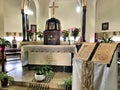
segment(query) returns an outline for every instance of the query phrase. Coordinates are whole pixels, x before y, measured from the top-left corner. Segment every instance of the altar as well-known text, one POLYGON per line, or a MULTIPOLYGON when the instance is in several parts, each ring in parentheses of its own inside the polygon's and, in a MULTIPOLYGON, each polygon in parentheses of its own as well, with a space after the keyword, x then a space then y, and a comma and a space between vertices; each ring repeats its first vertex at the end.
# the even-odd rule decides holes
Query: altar
POLYGON ((49 65, 64 66, 71 66, 72 62, 72 57, 71 53, 74 54, 76 53, 76 50, 75 45, 24 45, 26 46, 22 46, 21 49, 21 56, 22 64, 25 65, 29 64, 30 65, 49 65))

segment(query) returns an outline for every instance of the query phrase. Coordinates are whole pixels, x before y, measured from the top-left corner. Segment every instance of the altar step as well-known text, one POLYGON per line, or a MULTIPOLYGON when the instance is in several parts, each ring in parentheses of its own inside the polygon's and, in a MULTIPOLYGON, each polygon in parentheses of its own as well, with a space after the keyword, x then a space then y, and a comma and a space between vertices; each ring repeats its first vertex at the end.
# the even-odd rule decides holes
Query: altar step
MULTIPOLYGON (((24 72, 22 77, 19 77, 19 79, 14 75, 15 80, 13 85, 6 88, 2 88, 2 90, 65 90, 61 87, 61 83, 67 78, 71 78, 72 73, 60 72, 55 72, 54 78, 49 82, 51 83, 37 82, 33 82, 34 74, 34 72, 32 71, 26 71, 28 72, 24 72)), ((11 73, 8 74, 13 75, 11 73)))
MULTIPOLYGON (((14 81, 15 80, 13 85, 11 86, 9 86, 5 88, 0 88, 0 90, 29 90, 29 86, 31 82, 32 83, 38 84, 39 87, 40 82, 33 82, 34 76, 34 71, 30 70, 29 70, 27 66, 26 67, 22 67, 22 65, 21 60, 12 60, 14 61, 5 62, 5 71, 9 72, 7 74, 14 77, 14 81)), ((61 86, 60 88, 60 83, 62 83, 64 79, 69 78, 73 75, 72 74, 71 72, 55 72, 54 78, 50 81, 49 88, 49 90, 62 90, 61 86)), ((37 89, 33 89, 31 90, 35 90, 37 89)), ((45 89, 41 89, 39 90, 43 90, 45 89)))
MULTIPOLYGON (((9 88, 13 88, 11 87, 16 88, 14 87, 19 88, 16 90, 24 90, 22 89, 29 90, 65 90, 63 88, 59 86, 57 87, 55 87, 53 83, 52 85, 50 84, 51 85, 48 84, 36 82, 25 82, 15 81, 13 86, 7 87, 9 88)), ((13 90, 15 89, 10 89, 13 90)), ((5 88, 5 90, 6 90, 6 89, 5 88)), ((9 90, 9 89, 8 88, 8 90, 9 90)))

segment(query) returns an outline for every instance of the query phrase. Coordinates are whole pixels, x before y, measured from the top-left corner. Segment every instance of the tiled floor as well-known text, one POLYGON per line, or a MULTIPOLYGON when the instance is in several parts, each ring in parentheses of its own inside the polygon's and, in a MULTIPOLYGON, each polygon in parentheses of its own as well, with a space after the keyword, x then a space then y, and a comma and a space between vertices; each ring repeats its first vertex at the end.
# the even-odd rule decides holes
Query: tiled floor
MULTIPOLYGON (((28 67, 22 67, 21 61, 19 60, 15 60, 17 61, 10 61, 6 62, 5 68, 8 73, 8 75, 13 76, 15 80, 15 81, 14 85, 16 86, 11 86, 7 88, 2 88, 2 90, 19 90, 19 87, 21 89, 20 90, 27 90, 27 88, 28 87, 30 82, 32 82, 32 81, 34 77, 34 72, 30 70, 28 70, 28 67), (20 87, 21 86, 26 86, 26 87, 20 87)), ((59 90, 55 88, 60 88, 59 85, 65 78, 71 77, 71 73, 61 72, 56 72, 53 79, 51 81, 49 85, 49 88, 51 88, 51 90, 59 90)))

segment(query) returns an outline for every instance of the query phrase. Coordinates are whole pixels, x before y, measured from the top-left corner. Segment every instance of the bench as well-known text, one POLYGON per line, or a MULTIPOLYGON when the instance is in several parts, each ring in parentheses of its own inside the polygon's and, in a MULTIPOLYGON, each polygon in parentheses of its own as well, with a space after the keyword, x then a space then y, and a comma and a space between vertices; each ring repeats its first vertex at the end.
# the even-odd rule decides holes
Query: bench
POLYGON ((21 49, 19 48, 6 48, 5 51, 6 60, 13 60, 20 59, 21 55, 21 49))

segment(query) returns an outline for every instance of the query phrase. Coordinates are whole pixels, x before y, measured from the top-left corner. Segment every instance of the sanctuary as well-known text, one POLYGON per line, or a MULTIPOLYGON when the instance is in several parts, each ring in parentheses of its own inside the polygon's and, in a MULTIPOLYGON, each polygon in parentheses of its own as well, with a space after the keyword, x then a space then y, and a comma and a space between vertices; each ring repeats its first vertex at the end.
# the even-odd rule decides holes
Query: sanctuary
MULTIPOLYGON (((0 3, 1 5, 0 14, 0 37, 3 37, 10 41, 11 41, 15 35, 17 42, 17 48, 11 50, 11 48, 5 49, 5 53, 7 57, 5 62, 2 57, 2 63, 5 67, 3 70, 7 71, 7 74, 12 75, 15 79, 14 86, 19 84, 19 88, 26 85, 26 90, 37 90, 35 89, 44 90, 63 90, 60 86, 61 82, 63 84, 63 80, 68 78, 72 79, 70 83, 70 89, 66 85, 67 90, 120 90, 120 69, 118 70, 120 67, 120 49, 118 50, 120 39, 119 40, 120 34, 120 24, 119 26, 120 18, 119 19, 120 13, 118 9, 120 8, 120 0, 111 0, 113 1, 107 0, 1 0, 0 3), (31 70, 33 66, 48 66, 52 67, 54 72, 52 77, 50 76, 51 80, 50 83, 38 82, 34 78, 34 71, 31 70), (26 9, 30 9, 35 13, 31 16, 26 13, 26 9), (37 37, 39 31, 43 33, 37 37), (61 7, 55 6, 55 2, 61 7), (58 8, 56 12, 56 17, 55 14, 55 8, 58 8), (74 10, 80 10, 79 13, 74 10), (111 43, 113 39, 114 43, 111 43), (104 40, 107 43, 103 43, 104 40), (13 60, 8 59, 9 57, 13 60)), ((7 86, 6 90, 17 90, 16 88, 8 87, 7 86)), ((1 57, 5 56, 3 52, 0 56, 1 57)), ((48 76, 46 80, 50 79, 48 76)))
MULTIPOLYGON (((72 60, 73 56, 76 52, 76 50, 75 45, 70 45, 69 43, 60 41, 61 31, 61 24, 59 20, 54 17, 54 14, 55 4, 53 1, 53 6, 50 7, 53 8, 53 14, 51 18, 47 20, 46 21, 45 29, 43 33, 43 42, 41 41, 38 42, 36 41, 21 42, 21 58, 23 67, 25 65, 30 65, 28 66, 35 65, 50 65, 56 67, 53 69, 61 67, 60 68, 59 71, 65 71, 65 67, 68 67, 68 71, 72 72, 72 60), (62 70, 61 68, 62 66, 62 70)), ((58 69, 57 70, 58 72, 58 69)))

